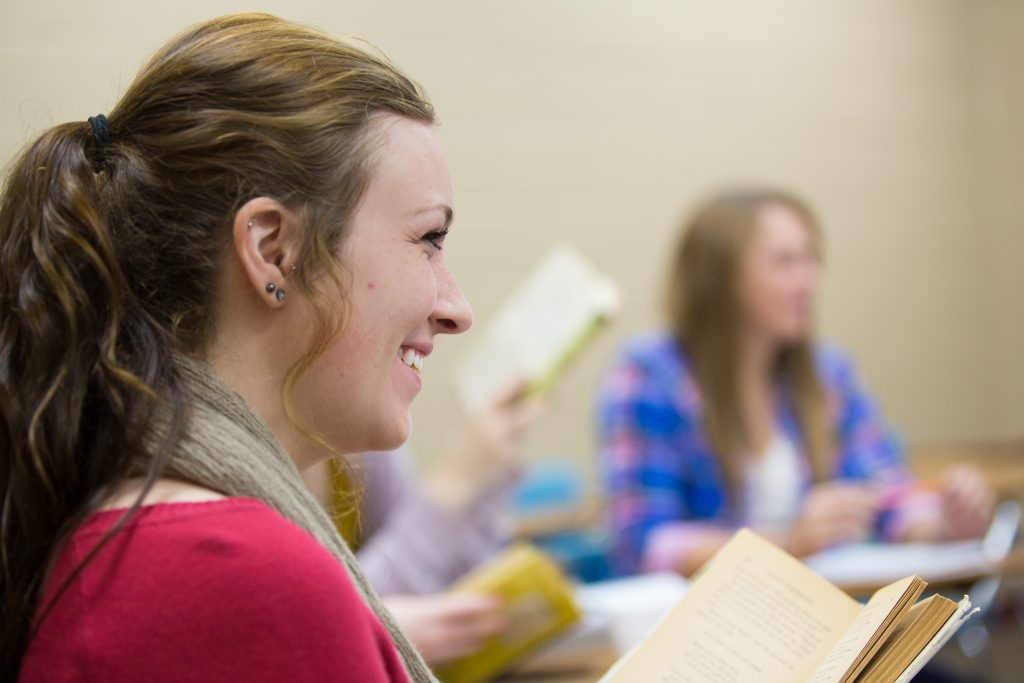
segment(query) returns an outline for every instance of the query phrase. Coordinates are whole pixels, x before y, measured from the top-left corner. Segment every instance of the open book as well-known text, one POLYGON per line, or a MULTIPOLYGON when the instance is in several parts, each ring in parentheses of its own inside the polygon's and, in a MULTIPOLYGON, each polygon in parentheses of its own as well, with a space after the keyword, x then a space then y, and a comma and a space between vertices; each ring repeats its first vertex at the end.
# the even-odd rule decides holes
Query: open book
POLYGON ((891 683, 908 681, 975 611, 966 597, 958 604, 937 594, 917 603, 926 583, 913 575, 878 590, 865 605, 860 604, 783 551, 748 530, 741 530, 702 570, 687 593, 640 645, 625 656, 600 680, 604 683, 648 682, 653 683, 791 683, 801 681, 809 683, 891 683))
POLYGON ((614 281, 600 273, 579 251, 567 244, 554 248, 508 298, 483 330, 475 335, 474 342, 455 369, 455 388, 463 408, 471 414, 489 404, 516 382, 526 381, 528 393, 545 389, 568 359, 587 342, 620 308, 620 292, 614 281))

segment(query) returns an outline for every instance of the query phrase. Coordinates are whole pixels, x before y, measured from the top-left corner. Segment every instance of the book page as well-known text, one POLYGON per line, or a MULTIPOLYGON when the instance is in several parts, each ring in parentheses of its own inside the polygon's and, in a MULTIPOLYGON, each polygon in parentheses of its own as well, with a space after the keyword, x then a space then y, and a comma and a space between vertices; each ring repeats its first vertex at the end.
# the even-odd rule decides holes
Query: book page
POLYGON ((859 604, 803 566, 800 562, 748 530, 741 530, 715 557, 709 569, 701 574, 675 608, 665 617, 654 632, 601 679, 602 683, 749 683, 789 683, 806 679, 861 612, 859 604))
POLYGON ((923 589, 923 582, 913 576, 896 582, 877 591, 862 609, 857 617, 807 681, 807 683, 839 683, 850 678, 864 666, 864 661, 871 652, 878 649, 886 636, 894 630, 899 620, 911 607, 923 589))
POLYGON ((958 605, 957 610, 894 683, 908 683, 935 654, 957 631, 973 614, 977 612, 979 608, 973 608, 969 598, 965 595, 958 605))
POLYGON ((915 605, 907 614, 887 641, 859 676, 858 683, 890 683, 898 678, 901 674, 956 611, 957 605, 941 595, 935 594, 915 605))

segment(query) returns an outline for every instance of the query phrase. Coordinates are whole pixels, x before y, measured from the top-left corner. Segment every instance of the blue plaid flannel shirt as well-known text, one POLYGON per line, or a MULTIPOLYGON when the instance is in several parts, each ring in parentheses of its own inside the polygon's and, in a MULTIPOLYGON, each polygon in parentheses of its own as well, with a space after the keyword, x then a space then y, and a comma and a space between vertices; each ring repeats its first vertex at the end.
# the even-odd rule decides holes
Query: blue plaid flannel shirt
MULTIPOLYGON (((627 344, 620 359, 603 380, 598 398, 597 426, 601 465, 608 499, 608 519, 612 540, 610 561, 615 574, 628 574, 644 570, 650 532, 665 524, 675 524, 681 534, 708 529, 708 525, 737 527, 743 524, 742 515, 731 515, 723 479, 716 459, 701 429, 701 395, 691 374, 684 353, 671 335, 665 332, 642 336, 627 344)), ((827 391, 829 413, 834 421, 838 448, 835 461, 835 478, 901 485, 911 480, 899 442, 885 426, 874 401, 859 384, 850 361, 839 350, 822 345, 816 353, 820 377, 827 391)), ((810 474, 795 417, 783 400, 777 417, 779 429, 797 445, 802 457, 805 490, 811 486, 810 474)), ((898 506, 878 518, 877 534, 885 539, 897 535, 903 524, 898 506)))

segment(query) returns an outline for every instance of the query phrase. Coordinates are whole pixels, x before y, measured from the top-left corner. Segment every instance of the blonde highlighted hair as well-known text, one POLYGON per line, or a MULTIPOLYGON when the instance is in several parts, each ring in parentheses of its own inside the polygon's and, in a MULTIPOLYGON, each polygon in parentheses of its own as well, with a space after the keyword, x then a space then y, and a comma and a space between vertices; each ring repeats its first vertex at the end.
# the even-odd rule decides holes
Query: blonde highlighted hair
MULTIPOLYGON (((31 142, 9 169, 0 202, 0 489, 5 504, 0 519, 0 679, 15 679, 53 551, 99 499, 143 458, 148 465, 144 492, 159 477, 187 422, 188 392, 173 354, 204 355, 214 333, 214 295, 231 238, 233 217, 245 202, 260 195, 276 199, 303 218, 303 235, 290 284, 311 300, 318 321, 309 345, 281 388, 291 418, 291 389, 345 323, 344 279, 335 258, 373 168, 372 118, 381 111, 431 124, 435 112, 422 89, 368 45, 342 40, 266 14, 239 14, 203 22, 172 39, 146 64, 108 116, 109 135, 96 136, 86 120, 58 125, 31 142), (158 447, 147 440, 147 429, 158 405, 172 408, 172 430, 158 447)), ((328 450, 323 438, 304 430, 328 450)))
MULTIPOLYGON (((686 354, 703 399, 703 430, 720 464, 734 510, 740 491, 740 458, 753 447, 747 421, 742 412, 738 373, 743 314, 739 292, 744 257, 759 225, 761 211, 768 206, 782 206, 799 216, 814 236, 820 250, 820 229, 814 213, 801 199, 779 190, 754 188, 731 191, 717 195, 699 206, 684 225, 671 262, 667 287, 666 306, 670 328, 686 354)), ((817 372, 811 336, 783 347, 774 364, 776 377, 788 390, 815 481, 830 477, 833 437, 827 413, 825 393, 817 372)))

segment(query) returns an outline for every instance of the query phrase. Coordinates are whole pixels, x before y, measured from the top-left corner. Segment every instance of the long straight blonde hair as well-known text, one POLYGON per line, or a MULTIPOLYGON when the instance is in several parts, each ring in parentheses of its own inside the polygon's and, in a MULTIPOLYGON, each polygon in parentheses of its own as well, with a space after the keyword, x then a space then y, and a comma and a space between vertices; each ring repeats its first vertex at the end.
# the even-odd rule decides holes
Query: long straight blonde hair
MULTIPOLYGON (((778 190, 756 188, 725 192, 703 203, 684 225, 670 268, 667 292, 667 311, 671 330, 686 353, 703 401, 703 429, 719 462, 734 512, 739 491, 740 457, 752 447, 749 426, 741 406, 738 372, 743 313, 739 289, 744 257, 758 228, 761 211, 767 206, 778 205, 795 212, 813 234, 820 255, 821 239, 820 227, 811 209, 797 197, 778 190)), ((777 379, 787 388, 815 482, 829 478, 831 469, 833 437, 828 418, 825 393, 816 368, 811 334, 787 346, 778 353, 775 369, 777 379)))

